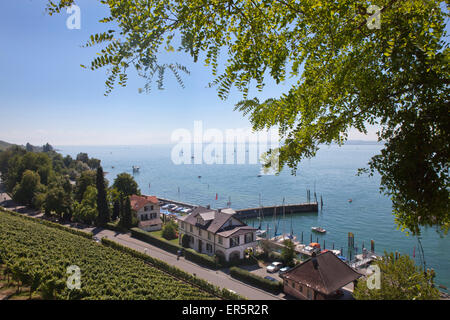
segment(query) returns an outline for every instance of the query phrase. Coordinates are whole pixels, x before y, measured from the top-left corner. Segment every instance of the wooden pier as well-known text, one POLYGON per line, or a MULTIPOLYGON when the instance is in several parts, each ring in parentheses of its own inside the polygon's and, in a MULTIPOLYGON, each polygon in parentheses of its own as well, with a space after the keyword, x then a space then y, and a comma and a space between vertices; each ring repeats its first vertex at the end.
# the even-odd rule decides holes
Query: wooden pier
POLYGON ((195 207, 199 206, 175 200, 167 199, 159 197, 157 197, 158 201, 163 204, 161 205, 168 204, 175 204, 175 205, 184 207, 192 209, 195 207))
POLYGON ((314 213, 318 212, 318 202, 309 202, 311 203, 288 204, 276 206, 270 206, 254 208, 251 208, 235 210, 236 212, 235 216, 240 219, 256 218, 260 216, 265 217, 273 217, 275 211, 276 209, 276 214, 279 218, 283 214, 283 210, 286 215, 293 213, 314 213))

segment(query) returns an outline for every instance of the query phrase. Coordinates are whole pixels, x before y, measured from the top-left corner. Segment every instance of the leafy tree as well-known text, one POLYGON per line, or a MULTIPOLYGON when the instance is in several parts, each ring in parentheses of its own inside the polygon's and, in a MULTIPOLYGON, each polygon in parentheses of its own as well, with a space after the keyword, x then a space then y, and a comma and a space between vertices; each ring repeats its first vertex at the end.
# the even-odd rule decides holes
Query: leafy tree
POLYGON ((100 167, 100 163, 101 161, 99 159, 91 158, 87 161, 88 166, 92 169, 98 169, 100 167))
POLYGON ((162 231, 162 237, 168 240, 176 239, 177 237, 177 227, 175 223, 171 221, 169 221, 163 226, 162 231))
POLYGON ((295 247, 294 243, 290 240, 285 240, 283 243, 284 245, 281 252, 281 258, 284 264, 291 267, 295 264, 294 260, 296 256, 295 247))
POLYGON ((120 214, 120 202, 119 200, 115 200, 113 203, 113 205, 112 218, 111 216, 112 221, 115 221, 119 218, 120 214))
POLYGON ((439 291, 434 287, 433 282, 434 273, 430 272, 424 273, 422 268, 417 267, 414 262, 409 256, 405 255, 394 256, 394 252, 389 254, 385 252, 383 259, 374 263, 379 267, 381 279, 379 289, 375 288, 369 288, 366 279, 359 279, 352 295, 359 300, 418 300, 439 299, 439 291))
POLYGON ((49 152, 53 151, 53 147, 48 143, 46 143, 43 147, 43 152, 49 152))
POLYGON ((74 205, 73 220, 79 222, 91 225, 97 220, 98 213, 97 208, 97 189, 93 186, 88 186, 83 196, 81 203, 75 202, 74 205))
POLYGON ((129 197, 125 197, 121 202, 122 204, 120 221, 119 222, 120 225, 125 228, 129 228, 131 227, 133 222, 131 205, 129 197))
POLYGON ((79 161, 83 162, 83 163, 87 164, 89 160, 88 154, 86 153, 81 153, 77 154, 76 160, 79 161))
POLYGON ((33 146, 29 143, 27 143, 26 146, 26 148, 25 148, 27 152, 32 152, 33 150, 33 146))
POLYGON ((85 171, 81 173, 80 177, 78 178, 76 182, 75 193, 75 200, 79 202, 81 202, 83 198, 83 196, 88 186, 95 186, 96 184, 96 172, 92 170, 88 170, 90 171, 85 171))
POLYGON ((73 160, 71 156, 69 155, 67 155, 67 156, 63 158, 64 165, 68 168, 72 164, 73 160))
POLYGON ((35 199, 36 194, 39 192, 41 187, 40 182, 40 176, 35 172, 30 170, 26 170, 22 176, 21 182, 14 188, 13 193, 13 200, 17 202, 25 205, 32 206, 35 199))
POLYGON ((134 194, 140 194, 140 191, 136 182, 132 176, 130 174, 126 173, 120 173, 122 174, 118 174, 114 181, 113 186, 113 187, 125 196, 130 196, 134 194))
MULTIPOLYGON (((163 51, 172 52, 179 38, 178 51, 188 53, 196 63, 200 58, 210 67, 215 78, 209 85, 217 87, 219 98, 226 99, 233 86, 242 93, 243 99, 235 107, 249 118, 255 130, 278 127, 282 146, 269 152, 267 160, 279 153, 280 169, 287 164, 295 173, 300 160, 314 157, 321 144, 344 143, 351 128, 366 134, 368 125, 379 125, 378 138, 386 143, 380 154, 372 158, 366 171, 370 173, 379 172, 381 176, 381 190, 391 197, 397 224, 415 234, 420 233, 420 227, 433 225, 446 234, 450 224, 449 170, 450 140, 448 109, 449 50, 445 32, 448 1, 433 0, 321 1, 300 0, 228 1, 196 0, 188 1, 131 0, 103 2, 109 6, 109 16, 99 22, 113 24, 108 31, 92 35, 86 46, 102 45, 104 50, 89 64, 92 70, 107 66, 106 95, 117 85, 126 86, 128 69, 133 66, 146 81, 145 88, 150 90, 152 78, 156 75, 158 87, 162 88, 166 70, 171 70, 178 81, 183 83, 178 71, 188 71, 177 63, 162 64, 158 59, 163 51), (279 96, 262 101, 250 89, 263 90, 268 78, 277 84, 286 82, 291 87, 279 96), (372 22, 377 14, 381 15, 381 27, 372 22), (378 8, 368 8, 375 3, 378 8)), ((48 10, 51 15, 72 4, 73 0, 49 0, 48 10)))
POLYGON ((97 170, 96 180, 97 194, 97 204, 98 216, 97 225, 102 226, 106 224, 106 223, 110 221, 110 217, 109 206, 107 201, 107 197, 106 186, 105 180, 102 167, 98 167, 97 170))
POLYGON ((47 192, 43 206, 45 211, 45 215, 49 215, 53 213, 57 214, 59 217, 66 219, 70 219, 72 212, 72 199, 70 198, 70 194, 66 193, 63 187, 59 186, 54 186, 47 192))

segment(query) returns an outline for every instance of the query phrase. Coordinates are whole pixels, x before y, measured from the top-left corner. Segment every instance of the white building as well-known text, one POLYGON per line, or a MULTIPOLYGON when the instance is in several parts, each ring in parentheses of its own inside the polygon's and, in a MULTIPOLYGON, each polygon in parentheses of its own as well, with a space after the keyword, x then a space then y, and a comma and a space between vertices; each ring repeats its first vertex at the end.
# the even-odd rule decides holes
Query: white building
POLYGON ((160 209, 158 199, 154 196, 145 196, 131 195, 130 198, 131 207, 136 213, 137 217, 139 221, 138 227, 146 231, 154 231, 162 229, 162 222, 160 218, 160 209))
POLYGON ((178 218, 179 232, 179 242, 181 245, 183 235, 190 235, 190 247, 201 253, 221 256, 227 261, 236 258, 243 259, 245 249, 250 248, 255 249, 257 245, 256 238, 256 229, 249 226, 233 216, 235 211, 231 209, 214 210, 203 207, 197 207, 189 215, 178 218))

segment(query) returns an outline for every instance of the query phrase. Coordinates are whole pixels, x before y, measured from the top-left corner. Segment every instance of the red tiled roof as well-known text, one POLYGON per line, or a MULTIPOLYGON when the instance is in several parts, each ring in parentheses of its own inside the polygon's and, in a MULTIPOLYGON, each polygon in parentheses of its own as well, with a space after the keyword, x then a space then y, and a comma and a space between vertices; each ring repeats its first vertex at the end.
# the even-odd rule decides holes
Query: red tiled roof
POLYGON ((149 204, 157 205, 158 203, 158 199, 154 196, 148 196, 144 195, 140 196, 136 195, 131 195, 130 198, 131 208, 136 211, 138 211, 146 205, 149 204))
POLYGON ((314 258, 309 259, 283 274, 282 278, 290 279, 308 286, 314 290, 322 293, 328 295, 339 289, 362 276, 363 275, 359 273, 345 263, 330 251, 318 255, 314 258))

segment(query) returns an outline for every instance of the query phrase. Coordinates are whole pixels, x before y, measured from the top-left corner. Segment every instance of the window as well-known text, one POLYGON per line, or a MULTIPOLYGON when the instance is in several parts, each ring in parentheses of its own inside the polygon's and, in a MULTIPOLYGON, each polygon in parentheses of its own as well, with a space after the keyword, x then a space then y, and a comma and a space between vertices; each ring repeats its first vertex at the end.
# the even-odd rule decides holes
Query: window
POLYGON ((245 234, 245 243, 248 243, 253 242, 253 233, 249 233, 245 234))
POLYGON ((150 207, 150 210, 153 210, 154 208, 154 206, 152 204, 150 207))
POLYGON ((299 286, 299 292, 303 292, 303 287, 300 283, 299 286))
POLYGON ((211 234, 212 233, 208 232, 208 240, 211 240, 211 234))
POLYGON ((308 287, 307 292, 307 298, 310 299, 311 299, 312 294, 311 296, 311 291, 308 287))
POLYGON ((206 247, 207 252, 212 252, 212 245, 208 243, 207 242, 206 247))
POLYGON ((185 227, 185 226, 184 222, 181 222, 181 228, 184 229, 185 227))
POLYGON ((190 232, 193 232, 193 227, 194 226, 190 225, 190 232))
POLYGON ((202 231, 199 227, 199 233, 198 231, 200 237, 201 235, 202 237, 202 231))
POLYGON ((218 241, 219 244, 223 244, 223 240, 222 236, 219 236, 218 241))
POLYGON ((295 288, 295 283, 293 280, 291 284, 292 288, 296 289, 295 288))
POLYGON ((230 238, 230 247, 234 247, 239 245, 240 241, 239 243, 239 236, 234 237, 230 238))

